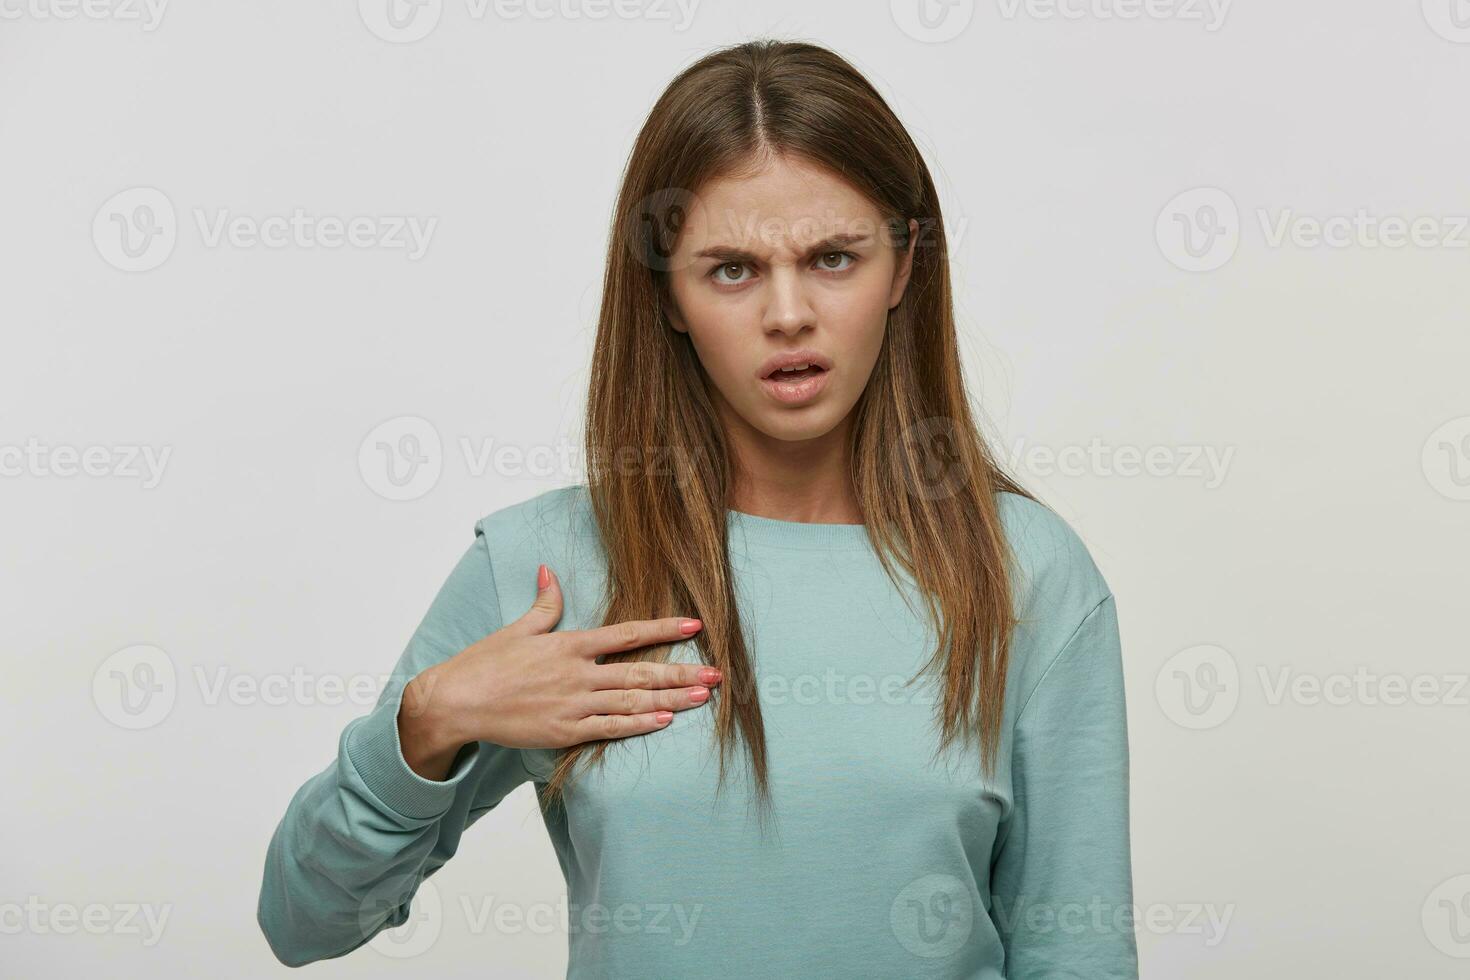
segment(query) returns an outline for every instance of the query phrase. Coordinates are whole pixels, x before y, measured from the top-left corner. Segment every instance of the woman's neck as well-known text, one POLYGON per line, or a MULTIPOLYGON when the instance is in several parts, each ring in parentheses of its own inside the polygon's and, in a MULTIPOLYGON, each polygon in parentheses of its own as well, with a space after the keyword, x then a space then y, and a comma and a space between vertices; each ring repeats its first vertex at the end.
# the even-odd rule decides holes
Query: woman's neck
POLYGON ((786 442, 739 426, 738 434, 730 433, 734 471, 728 507, 744 513, 786 521, 829 524, 856 524, 865 521, 852 486, 847 420, 840 426, 816 439, 786 442))

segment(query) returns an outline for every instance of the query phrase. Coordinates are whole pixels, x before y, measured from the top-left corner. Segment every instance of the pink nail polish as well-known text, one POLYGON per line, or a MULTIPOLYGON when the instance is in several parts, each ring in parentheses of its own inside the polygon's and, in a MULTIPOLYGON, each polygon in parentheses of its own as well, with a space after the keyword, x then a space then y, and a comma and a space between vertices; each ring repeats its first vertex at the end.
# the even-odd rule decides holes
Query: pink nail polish
POLYGON ((701 621, 697 619, 687 618, 681 620, 679 626, 680 632, 686 635, 692 634, 700 629, 702 625, 701 621))
POLYGON ((539 590, 543 590, 548 587, 550 578, 548 569, 545 564, 538 565, 538 574, 537 581, 539 590))

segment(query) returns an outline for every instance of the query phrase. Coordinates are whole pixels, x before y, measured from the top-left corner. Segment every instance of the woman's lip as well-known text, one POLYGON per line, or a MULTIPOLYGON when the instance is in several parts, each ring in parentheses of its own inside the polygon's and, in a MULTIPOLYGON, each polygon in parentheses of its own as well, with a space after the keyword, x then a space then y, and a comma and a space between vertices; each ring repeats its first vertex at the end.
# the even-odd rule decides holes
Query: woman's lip
POLYGON ((831 370, 820 370, 812 375, 793 380, 780 380, 779 375, 761 380, 761 386, 771 398, 785 405, 799 405, 813 400, 826 386, 831 370))
POLYGON ((767 359, 762 366, 762 372, 757 376, 763 380, 771 376, 781 369, 797 364, 806 363, 816 368, 830 370, 833 366, 830 359, 824 354, 814 349, 799 349, 783 352, 767 359))

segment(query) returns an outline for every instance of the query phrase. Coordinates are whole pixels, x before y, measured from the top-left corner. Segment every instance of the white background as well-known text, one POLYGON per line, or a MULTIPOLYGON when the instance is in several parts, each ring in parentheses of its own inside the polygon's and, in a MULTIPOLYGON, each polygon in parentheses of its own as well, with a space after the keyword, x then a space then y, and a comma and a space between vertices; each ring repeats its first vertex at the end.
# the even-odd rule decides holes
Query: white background
MULTIPOLYGON (((489 6, 446 0, 394 37, 380 1, 208 3, 70 8, 64 0, 0 1, 0 292, 4 371, 0 394, 0 638, 7 788, 0 814, 0 971, 8 975, 259 976, 281 972, 254 923, 265 846, 293 791, 332 760, 339 731, 370 704, 215 693, 215 682, 370 676, 388 671, 483 514, 582 477, 574 462, 537 470, 479 455, 503 445, 575 453, 611 203, 632 138, 667 80, 712 47, 769 33, 833 46, 870 77, 915 135, 941 187, 968 371, 1002 454, 1085 538, 1120 602, 1130 705, 1135 893, 1143 973, 1157 978, 1460 977, 1470 963, 1470 868, 1465 617, 1470 536, 1469 212, 1470 3, 1241 2, 1213 11, 1200 0, 933 3, 934 31, 917 28, 913 2, 700 2, 689 17, 671 4, 489 6), (235 244, 207 233, 221 217, 259 224, 300 211, 310 221, 435 222, 422 256, 390 245, 235 244), (358 450, 377 425, 424 418, 441 440, 438 477, 398 493, 358 450), (132 731, 108 685, 116 651, 142 644, 161 649, 177 673, 161 716, 132 731), (134 188, 155 188, 175 211, 173 250, 159 237, 129 273, 116 220, 144 219, 134 188), (23 919, 30 897, 50 907, 106 906, 114 924, 96 935, 23 919), (100 452, 91 476, 27 448, 100 452), (120 910, 145 906, 169 917, 157 938, 120 910), (170 453, 156 482, 128 448, 170 453), (1338 246, 1312 242, 1310 221, 1348 230, 1338 246), (1420 243, 1383 244, 1417 218, 1420 243), (1191 259, 1183 224, 1214 247, 1191 259), (1155 465, 1133 473, 1128 453, 1152 451, 1155 465)), ((565 888, 527 786, 469 831, 456 858, 433 880, 444 907, 431 945, 406 963, 369 948, 312 968, 313 976, 562 976, 566 933, 476 926, 463 906, 557 907, 565 888)))

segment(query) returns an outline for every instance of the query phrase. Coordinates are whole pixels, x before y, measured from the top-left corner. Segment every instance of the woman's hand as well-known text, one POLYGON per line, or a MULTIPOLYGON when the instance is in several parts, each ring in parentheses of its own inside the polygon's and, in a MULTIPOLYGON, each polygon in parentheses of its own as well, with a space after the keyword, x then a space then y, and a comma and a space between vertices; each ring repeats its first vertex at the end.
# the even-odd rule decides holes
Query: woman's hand
POLYGON ((709 687, 721 680, 719 671, 704 665, 643 662, 597 664, 597 656, 688 639, 702 627, 698 620, 676 618, 626 621, 588 630, 550 632, 562 616, 563 600, 558 579, 544 565, 537 599, 523 616, 412 679, 405 688, 397 718, 404 761, 423 778, 443 781, 463 745, 480 740, 514 748, 561 748, 593 740, 644 734, 665 727, 674 712, 698 706, 710 699, 709 687))

